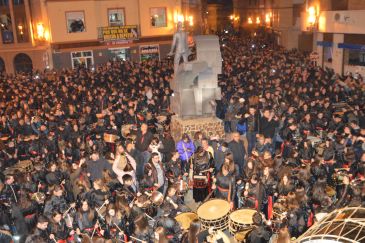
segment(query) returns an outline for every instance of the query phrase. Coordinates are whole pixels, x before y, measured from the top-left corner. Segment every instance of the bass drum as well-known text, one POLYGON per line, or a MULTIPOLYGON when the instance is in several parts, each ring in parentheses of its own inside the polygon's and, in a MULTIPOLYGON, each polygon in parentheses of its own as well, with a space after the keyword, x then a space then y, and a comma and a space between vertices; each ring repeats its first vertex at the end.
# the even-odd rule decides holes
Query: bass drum
POLYGON ((198 208, 197 213, 200 220, 202 224, 202 228, 204 229, 208 229, 212 227, 218 230, 223 230, 227 229, 228 225, 228 221, 230 210, 230 206, 229 202, 221 199, 213 199, 204 203, 198 208))

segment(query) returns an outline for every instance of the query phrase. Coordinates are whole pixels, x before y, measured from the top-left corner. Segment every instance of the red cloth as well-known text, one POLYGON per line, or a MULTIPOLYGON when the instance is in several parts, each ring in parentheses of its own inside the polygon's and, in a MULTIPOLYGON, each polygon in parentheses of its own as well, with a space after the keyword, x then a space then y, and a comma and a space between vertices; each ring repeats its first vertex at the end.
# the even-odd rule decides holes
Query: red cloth
POLYGON ((311 212, 308 218, 307 227, 311 227, 313 225, 313 221, 314 217, 313 213, 311 212))
POLYGON ((273 203, 272 196, 269 196, 268 199, 268 218, 269 220, 272 219, 273 215, 273 203))

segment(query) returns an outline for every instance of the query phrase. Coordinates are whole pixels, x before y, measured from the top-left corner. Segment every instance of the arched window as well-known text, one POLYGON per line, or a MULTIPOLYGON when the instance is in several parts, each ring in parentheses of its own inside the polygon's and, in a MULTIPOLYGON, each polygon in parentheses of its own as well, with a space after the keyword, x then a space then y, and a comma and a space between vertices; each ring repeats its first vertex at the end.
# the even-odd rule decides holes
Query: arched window
POLYGON ((15 71, 16 73, 23 72, 28 73, 32 72, 33 67, 31 58, 26 54, 22 53, 18 53, 14 58, 14 65, 15 71))
POLYGON ((5 72, 5 64, 4 60, 0 57, 0 74, 4 72, 5 72))

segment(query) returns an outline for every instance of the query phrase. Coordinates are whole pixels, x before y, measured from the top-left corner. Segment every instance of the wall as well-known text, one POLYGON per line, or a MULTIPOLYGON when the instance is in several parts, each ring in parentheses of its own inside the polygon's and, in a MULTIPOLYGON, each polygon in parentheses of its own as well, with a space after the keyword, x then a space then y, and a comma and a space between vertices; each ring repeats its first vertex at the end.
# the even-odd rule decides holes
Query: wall
MULTIPOLYGON (((353 10, 351 11, 322 11, 319 17, 319 25, 318 23, 319 32, 340 33, 350 34, 352 33, 361 34, 365 34, 365 30, 364 26, 365 20, 365 10, 353 10), (339 13, 343 21, 335 21, 335 13, 339 13), (345 16, 347 19, 347 21, 344 20, 345 16)), ((307 18, 306 13, 302 13, 301 29, 306 32, 306 22, 307 18)))
POLYGON ((34 70, 38 69, 42 71, 45 67, 43 59, 43 56, 46 51, 46 50, 29 49, 23 50, 11 51, 4 51, 0 52, 0 57, 4 60, 5 64, 6 72, 9 73, 13 73, 15 72, 14 67, 14 58, 17 54, 22 53, 26 54, 31 58, 34 70))
MULTIPOLYGON (((138 0, 140 3, 140 13, 141 19, 140 23, 142 36, 152 36, 171 35, 175 32, 176 28, 175 29, 176 24, 174 22, 174 15, 181 13, 181 2, 178 0, 138 0), (166 7, 167 13, 167 27, 162 27, 157 28, 151 26, 150 15, 150 7, 166 7)), ((138 2, 135 0, 131 1, 132 2, 138 2)))
POLYGON ((137 1, 119 0, 93 1, 71 1, 51 1, 47 1, 47 9, 49 21, 51 27, 52 43, 70 42, 84 40, 96 40, 98 37, 98 27, 108 26, 108 18, 107 14, 108 8, 124 8, 125 12, 125 20, 127 25, 134 25, 139 23, 138 5, 137 1), (67 33, 66 22, 66 11, 84 11, 86 31, 81 33, 67 33))

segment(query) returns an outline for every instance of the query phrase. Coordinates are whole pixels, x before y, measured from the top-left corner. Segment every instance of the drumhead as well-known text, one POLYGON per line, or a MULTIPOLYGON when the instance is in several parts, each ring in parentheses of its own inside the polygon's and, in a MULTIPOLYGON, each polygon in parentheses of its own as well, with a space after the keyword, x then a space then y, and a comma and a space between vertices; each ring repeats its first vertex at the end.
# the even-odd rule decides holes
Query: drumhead
POLYGON ((188 230, 192 221, 198 218, 197 214, 190 212, 185 212, 187 213, 182 213, 176 216, 175 218, 178 223, 179 221, 179 223, 184 230, 188 230))
POLYGON ((239 223, 248 225, 253 224, 252 216, 258 211, 251 209, 238 209, 230 214, 230 216, 229 216, 231 221, 239 223))
POLYGON ((200 218, 207 220, 212 220, 221 218, 228 214, 230 210, 230 205, 227 201, 220 199, 213 199, 204 203, 198 208, 197 213, 200 218))

